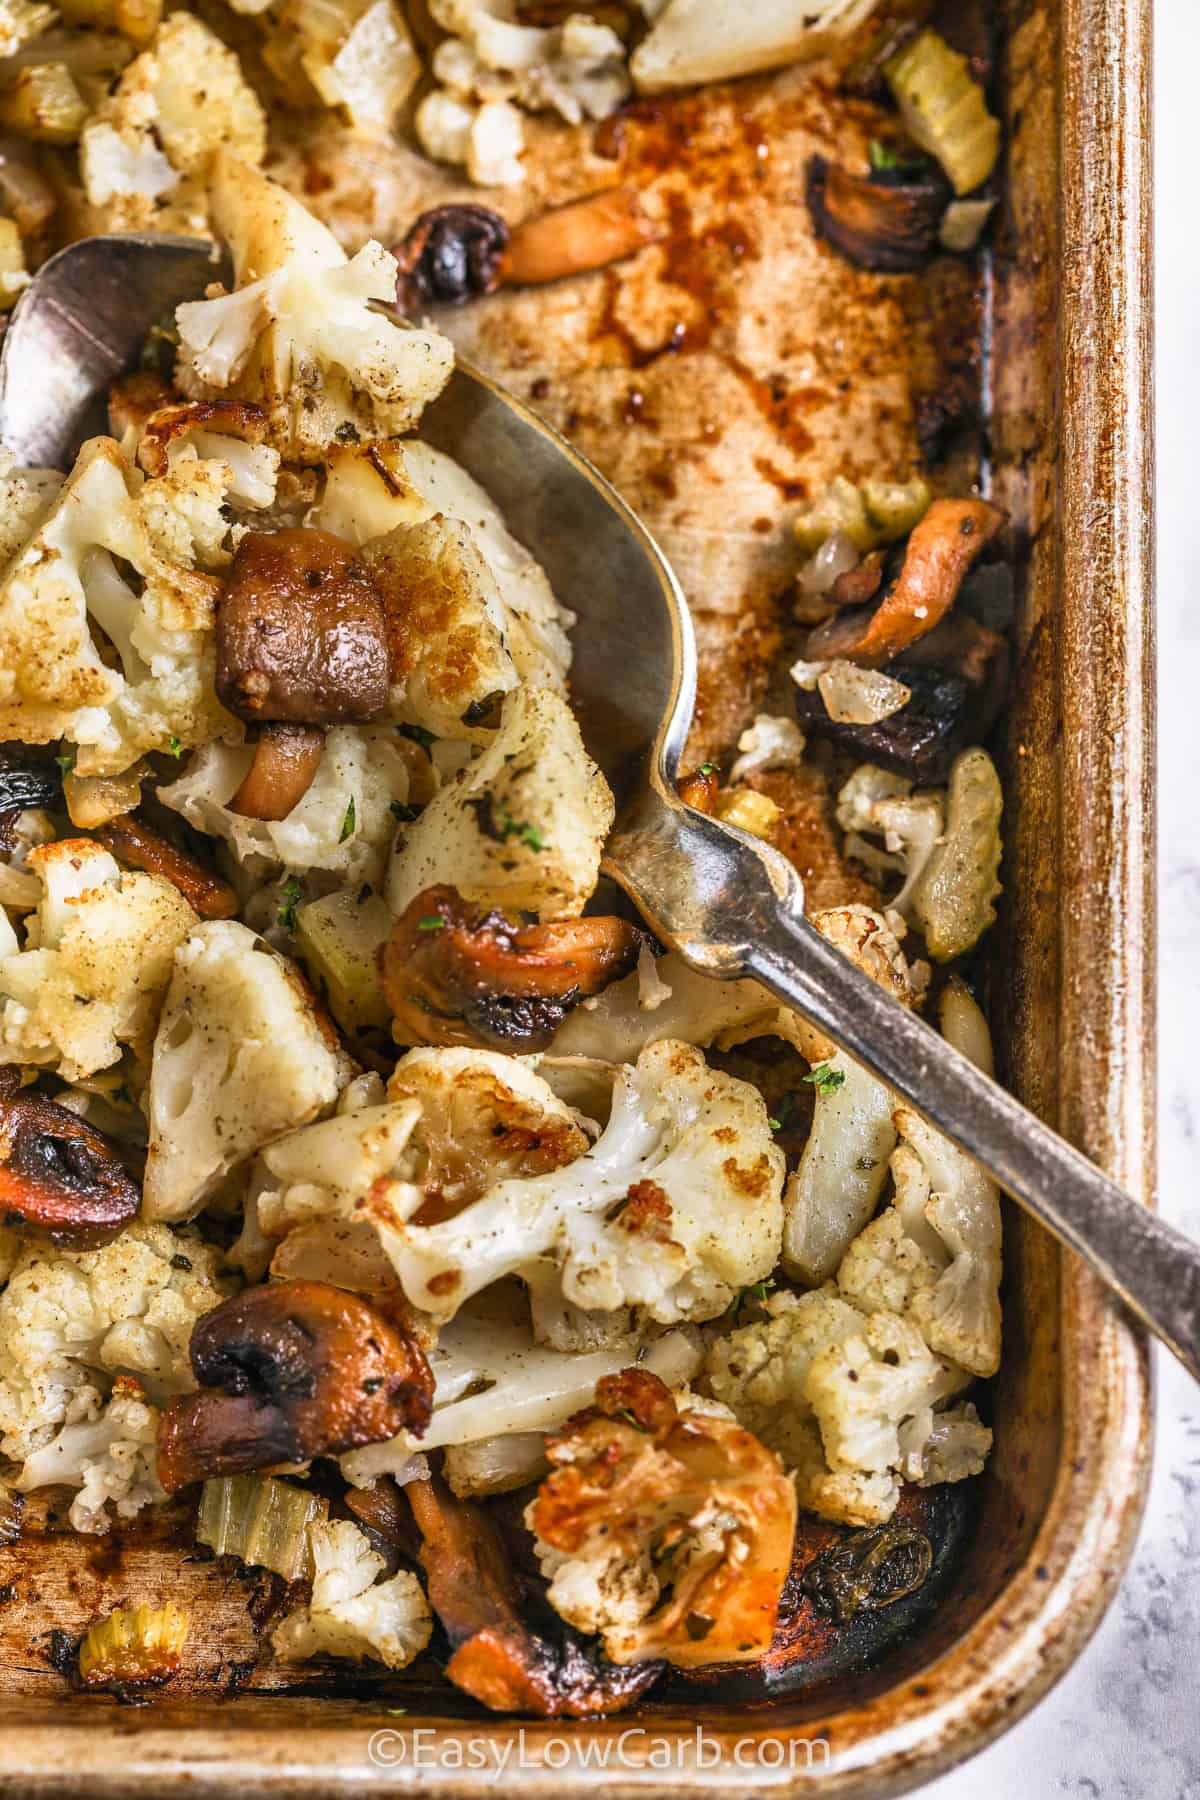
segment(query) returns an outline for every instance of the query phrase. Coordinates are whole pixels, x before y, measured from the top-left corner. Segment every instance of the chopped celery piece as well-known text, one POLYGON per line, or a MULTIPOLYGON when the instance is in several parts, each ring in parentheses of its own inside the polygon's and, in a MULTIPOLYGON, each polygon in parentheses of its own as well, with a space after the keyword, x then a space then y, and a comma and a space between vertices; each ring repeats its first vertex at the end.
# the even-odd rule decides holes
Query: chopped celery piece
POLYGON ((77 139, 87 114, 87 109, 71 74, 65 64, 49 62, 22 68, 13 82, 0 93, 0 125, 38 143, 67 144, 77 139))
POLYGON ((189 1629, 189 1617, 170 1603, 158 1609, 143 1605, 131 1610, 117 1609, 90 1628, 79 1648, 79 1670, 82 1681, 89 1686, 113 1684, 126 1685, 164 1681, 176 1672, 189 1629))
POLYGON ((936 33, 926 29, 905 44, 883 69, 908 131, 920 148, 937 158, 959 196, 977 189, 991 174, 999 154, 1001 131, 999 121, 989 113, 983 88, 971 74, 967 59, 956 52, 936 33))
POLYGON ((267 1568, 289 1580, 312 1577, 313 1568, 308 1531, 309 1524, 326 1519, 328 1503, 300 1488, 276 1478, 249 1474, 205 1481, 202 1491, 196 1530, 196 1541, 212 1548, 217 1555, 233 1555, 246 1564, 267 1568))
POLYGON ((870 480, 858 488, 843 477, 836 477, 805 511, 798 515, 793 526, 800 550, 807 555, 813 555, 833 534, 844 534, 861 554, 906 536, 920 520, 932 499, 929 487, 919 477, 905 484, 870 480))
POLYGON ((360 899, 356 893, 344 890, 298 908, 296 919, 296 947, 315 985, 324 992, 336 1021, 346 1031, 388 1026, 391 1016, 379 977, 376 958, 392 927, 392 916, 383 898, 372 893, 360 899))

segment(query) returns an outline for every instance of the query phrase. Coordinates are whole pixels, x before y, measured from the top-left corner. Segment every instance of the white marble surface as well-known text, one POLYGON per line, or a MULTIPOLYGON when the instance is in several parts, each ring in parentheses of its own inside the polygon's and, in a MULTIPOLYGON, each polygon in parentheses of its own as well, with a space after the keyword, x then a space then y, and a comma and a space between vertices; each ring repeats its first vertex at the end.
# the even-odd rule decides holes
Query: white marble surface
MULTIPOLYGON (((1197 70, 1200 66, 1200 5, 1196 0, 1156 0, 1156 66, 1158 418, 1158 595, 1160 694, 1160 1191, 1162 1212, 1200 1237, 1200 1190, 1195 1163, 1200 1144, 1200 1060, 1195 1043, 1196 1009, 1200 993, 1200 830, 1197 778, 1200 761, 1200 532, 1197 527, 1197 484, 1200 480, 1200 349, 1196 329, 1200 271, 1200 209, 1196 197, 1197 70)), ((1200 1394, 1165 1355, 1158 1359, 1158 1438, 1151 1500, 1134 1560, 1112 1610, 1075 1668, 1029 1717, 986 1753, 924 1790, 931 1800, 1047 1800, 1062 1793, 1097 1800, 1200 1800, 1200 1394)))

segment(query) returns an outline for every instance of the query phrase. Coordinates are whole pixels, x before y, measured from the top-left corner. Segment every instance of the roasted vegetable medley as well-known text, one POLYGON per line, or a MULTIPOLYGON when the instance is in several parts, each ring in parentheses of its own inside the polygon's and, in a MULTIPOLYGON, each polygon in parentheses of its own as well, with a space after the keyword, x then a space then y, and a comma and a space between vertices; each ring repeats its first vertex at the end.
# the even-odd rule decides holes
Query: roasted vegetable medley
MULTIPOLYGON (((489 1707, 565 1717, 620 1710, 674 1670, 764 1664, 808 1517, 835 1527, 789 1601, 839 1625, 922 1589, 934 1553, 905 1510, 913 1493, 978 1475, 992 1446, 978 1387, 1001 1362, 998 1192, 967 1158, 833 1044, 751 982, 711 982, 660 943, 600 876, 615 800, 571 707, 572 614, 484 490, 419 432, 455 361, 436 309, 619 261, 654 238, 636 194, 618 186, 512 229, 484 204, 442 206, 352 254, 264 168, 264 104, 330 107, 358 134, 385 138, 414 104, 417 141, 480 183, 518 181, 526 115, 604 119, 630 97, 800 61, 877 11, 871 0, 739 7, 737 33, 695 0, 569 8, 515 0, 430 0, 434 49, 393 0, 235 1, 224 26, 147 1, 0 4, 3 254, 9 300, 58 236, 124 227, 210 232, 228 250, 233 276, 163 322, 67 474, 4 464, 0 479, 0 1454, 7 1460, 11 1537, 21 1495, 58 1487, 77 1533, 110 1533, 159 1507, 190 1508, 196 1545, 294 1584, 269 1636, 281 1664, 336 1657, 400 1671, 432 1647, 455 1684, 489 1707)), ((871 978, 990 1069, 990 1031, 962 961, 994 922, 1001 854, 1001 783, 984 742, 1004 700, 1009 646, 989 595, 1003 579, 1004 513, 908 469, 809 495, 794 518, 794 640, 781 697, 679 784, 683 800, 790 853, 825 834, 818 929, 871 978)), ((981 61, 945 41, 929 4, 884 17, 848 79, 896 109, 865 171, 816 158, 801 181, 815 230, 857 267, 891 273, 977 242, 1000 142, 981 61)), ((77 1658, 81 1682, 120 1689, 168 1680, 186 1659, 195 1621, 133 1599, 94 1623, 77 1658)))

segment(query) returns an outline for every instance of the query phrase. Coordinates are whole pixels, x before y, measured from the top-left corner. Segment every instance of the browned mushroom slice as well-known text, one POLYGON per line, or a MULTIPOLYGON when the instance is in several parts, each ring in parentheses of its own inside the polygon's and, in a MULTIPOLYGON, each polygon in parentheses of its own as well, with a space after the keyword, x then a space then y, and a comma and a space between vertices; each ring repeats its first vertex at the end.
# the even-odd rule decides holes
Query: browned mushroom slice
POLYGON ((286 818, 307 792, 317 774, 325 744, 325 734, 319 727, 290 724, 265 725, 260 733, 249 770, 229 803, 229 810, 242 816, 267 821, 277 821, 286 818))
POLYGON ((383 601, 351 545, 330 533, 302 526, 273 532, 249 532, 241 539, 217 609, 217 691, 224 705, 249 722, 290 722, 314 725, 365 722, 377 717, 388 700, 389 670, 383 601))
POLYGON ((394 1035, 399 1042, 445 1046, 480 1046, 524 1054, 546 1048, 565 1015, 580 1002, 631 971, 645 937, 632 923, 613 917, 594 917, 518 927, 500 912, 483 912, 465 902, 454 888, 436 885, 414 897, 379 955, 384 989, 394 1016, 394 1035))
POLYGON ((208 400, 162 403, 145 419, 137 454, 138 465, 152 477, 163 476, 168 470, 170 445, 195 430, 205 430, 253 444, 263 443, 266 435, 267 417, 262 408, 243 400, 208 400))
POLYGON ((89 1249, 111 1242, 136 1217, 140 1201, 138 1188, 122 1164, 114 1146, 102 1133, 34 1089, 21 1089, 16 1069, 0 1069, 0 1219, 68 1249, 89 1249))
POLYGON ((874 272, 899 273, 919 269, 936 247, 940 222, 951 194, 948 183, 936 168, 918 177, 896 179, 879 173, 857 174, 815 155, 809 161, 806 178, 806 200, 816 232, 857 267, 874 272))
POLYGON ((909 536, 901 572, 872 613, 843 613, 818 626, 809 636, 806 654, 810 660, 841 658, 872 669, 882 667, 932 630, 953 606, 963 579, 978 556, 1005 524, 1005 513, 985 501, 969 499, 936 499, 909 536))
POLYGON ((193 1329, 190 1348, 191 1366, 203 1392, 174 1399, 163 1418, 158 1447, 158 1475, 168 1492, 212 1476, 232 1475, 282 1462, 295 1463, 389 1439, 406 1430, 420 1436, 430 1416, 434 1378, 416 1340, 363 1299, 318 1281, 287 1281, 251 1288, 204 1315, 193 1329))
POLYGON ((490 209, 474 204, 452 204, 428 210, 418 218, 401 243, 392 248, 400 270, 397 303, 405 311, 416 314, 429 305, 456 305, 491 292, 499 284, 502 257, 509 240, 509 229, 504 219, 490 209))
POLYGON ((423 1538, 420 1560, 426 1573, 430 1603, 442 1623, 453 1651, 445 1673, 457 1686, 492 1710, 524 1712, 543 1717, 584 1717, 615 1712, 631 1704, 660 1677, 661 1663, 619 1669, 572 1631, 558 1626, 553 1639, 533 1630, 520 1616, 521 1592, 496 1521, 484 1507, 454 1499, 439 1482, 408 1483, 404 1490, 423 1538))
POLYGON ((238 897, 232 886, 198 860, 176 846, 133 812, 111 819, 95 829, 94 836, 118 858, 133 867, 162 877, 172 883, 202 918, 232 918, 238 911, 238 897))

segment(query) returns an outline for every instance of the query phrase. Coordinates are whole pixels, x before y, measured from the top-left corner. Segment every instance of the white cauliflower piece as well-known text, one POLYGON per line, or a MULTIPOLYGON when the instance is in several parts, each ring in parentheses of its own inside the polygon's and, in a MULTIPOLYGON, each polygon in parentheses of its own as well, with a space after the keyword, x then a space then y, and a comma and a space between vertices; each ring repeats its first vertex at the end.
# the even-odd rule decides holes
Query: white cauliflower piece
POLYGON ((577 722, 566 701, 552 690, 520 688, 507 695, 492 743, 426 806, 419 819, 399 832, 388 875, 387 899, 397 917, 427 887, 443 884, 454 886, 465 899, 554 920, 579 916, 596 887, 603 845, 615 817, 615 801, 602 773, 587 754, 577 722))
POLYGON ((0 450, 0 568, 6 567, 42 523, 63 483, 63 477, 60 471, 18 467, 11 452, 0 450))
POLYGON ((48 1443, 33 1451, 24 1462, 13 1486, 23 1494, 45 1486, 65 1485, 80 1489, 69 1508, 69 1522, 79 1533, 104 1533, 112 1528, 110 1504, 119 1518, 127 1518, 167 1498, 156 1473, 156 1445, 161 1414, 145 1402, 139 1383, 122 1376, 98 1417, 74 1417, 80 1409, 78 1400, 69 1412, 69 1420, 48 1443))
POLYGON ((724 1310, 738 1289, 768 1275, 777 1261, 782 1221, 780 1194, 785 1161, 772 1136, 763 1099, 750 1085, 710 1069, 692 1046, 669 1042, 651 1046, 633 1066, 616 1070, 611 1117, 603 1135, 587 1154, 544 1176, 503 1181, 442 1224, 417 1226, 387 1194, 370 1196, 367 1206, 411 1303, 447 1320, 471 1294, 508 1274, 520 1274, 537 1285, 556 1266, 563 1296, 584 1311, 612 1312, 632 1305, 660 1323, 712 1318, 724 1310))
POLYGON ((902 1480, 920 1470, 935 1479, 957 1479, 974 1472, 969 1455, 939 1457, 936 1447, 947 1437, 939 1421, 950 1416, 937 1409, 969 1383, 969 1373, 932 1354, 915 1326, 883 1309, 864 1314, 828 1284, 805 1295, 780 1294, 768 1301, 768 1318, 714 1341, 706 1365, 711 1389, 762 1442, 775 1449, 793 1472, 801 1505, 826 1517, 857 1525, 880 1524, 892 1516, 902 1480))
MULTIPOLYGON (((842 1291, 860 1304, 887 1304, 913 1321, 931 1348, 979 1376, 992 1376, 999 1367, 1001 1344, 1001 1220, 998 1188, 971 1159, 909 1108, 900 1107, 893 1116, 902 1141, 891 1162, 896 1188, 895 1201, 851 1246, 837 1276, 842 1291)), ((986 1021, 963 983, 954 979, 943 992, 940 1021, 945 1037, 987 1073, 992 1073, 991 1041, 986 1021)))
POLYGON ((350 1521, 310 1524, 309 1537, 315 1570, 310 1605, 288 1615, 271 1633, 276 1654, 290 1662, 324 1654, 356 1660, 376 1660, 395 1670, 403 1669, 430 1643, 434 1621, 417 1576, 404 1570, 383 1583, 377 1579, 385 1567, 384 1558, 372 1550, 364 1534, 350 1521))
POLYGON ((418 524, 438 514, 466 525, 498 589, 503 613, 502 636, 522 683, 564 691, 571 660, 569 633, 575 616, 560 605, 540 564, 509 532, 501 512, 483 488, 447 454, 417 441, 402 445, 374 446, 371 453, 347 447, 334 448, 327 459, 324 492, 310 522, 361 546, 401 526, 418 524))
POLYGON ((439 332, 403 328, 371 307, 373 302, 395 303, 396 260, 372 240, 349 261, 330 232, 283 189, 228 152, 217 153, 209 192, 215 229, 231 248, 238 286, 232 294, 182 305, 177 312, 181 348, 176 380, 187 394, 201 398, 224 394, 262 406, 268 417, 269 439, 287 459, 320 462, 327 447, 351 431, 366 439, 394 436, 410 430, 449 377, 453 364, 453 347, 439 332))
POLYGON ((729 780, 732 785, 743 781, 750 773, 798 766, 802 759, 806 741, 795 720, 787 716, 758 714, 750 727, 743 731, 738 740, 739 755, 730 771, 729 780))
POLYGON ((656 16, 653 27, 633 55, 630 66, 638 92, 649 93, 731 79, 824 55, 833 40, 860 26, 873 12, 878 0, 808 0, 803 4, 778 5, 778 0, 745 0, 738 6, 713 0, 670 0, 656 16))
POLYGON ((843 854, 862 863, 879 877, 897 871, 903 878, 901 887, 887 903, 889 912, 897 912, 909 923, 913 922, 914 892, 937 845, 942 841, 945 827, 945 790, 913 794, 911 781, 869 764, 857 768, 838 794, 837 818, 845 833, 843 854), (883 838, 882 849, 870 839, 883 838))
POLYGON ((518 672, 504 642, 505 615, 495 581, 466 524, 437 514, 420 524, 400 526, 364 547, 362 560, 384 602, 391 678, 390 716, 419 725, 437 737, 488 740, 491 731, 473 722, 473 715, 488 709, 490 701, 518 686, 518 672))
POLYGON ((991 1449, 994 1434, 980 1420, 975 1406, 966 1402, 935 1412, 923 1409, 900 1427, 899 1436, 902 1457, 900 1468, 904 1478, 921 1486, 930 1486, 964 1479, 982 1472, 991 1449))
POLYGON ((397 824, 391 806, 404 804, 409 794, 409 767, 393 731, 380 727, 335 726, 327 730, 321 760, 309 789, 283 820, 253 820, 230 810, 229 804, 247 774, 254 747, 215 741, 199 749, 180 778, 158 789, 159 799, 200 831, 228 842, 237 860, 259 876, 271 868, 326 871, 353 886, 380 884, 397 824))
POLYGON ((266 122, 262 107, 243 74, 238 57, 195 16, 179 10, 163 20, 149 46, 127 66, 112 94, 104 99, 80 136, 80 168, 87 200, 101 213, 96 229, 203 231, 208 227, 204 183, 213 154, 221 148, 256 166, 262 162, 266 144, 266 122))
MULTIPOLYGON (((177 751, 241 729, 215 698, 215 579, 163 554, 150 532, 142 484, 111 440, 100 438, 85 444, 70 476, 32 536, 12 561, 0 585, 0 736, 43 744, 64 736, 78 746, 75 768, 79 775, 119 773, 147 750, 177 751), (94 623, 117 652, 112 664, 103 658, 91 631, 94 623), (139 593, 122 572, 127 564, 138 579, 139 593)), ((219 510, 221 494, 209 493, 210 510, 219 510)))
POLYGON ((23 1248, 0 1298, 0 1450, 20 1461, 43 1447, 62 1424, 97 1415, 102 1400, 99 1389, 121 1374, 135 1377, 155 1402, 194 1387, 187 1351, 194 1322, 228 1295, 231 1283, 218 1273, 219 1252, 189 1232, 174 1232, 165 1226, 136 1221, 112 1243, 94 1251, 68 1252, 30 1244, 23 1248))
POLYGON ((813 1124, 798 1167, 789 1179, 786 1192, 783 1264, 788 1273, 814 1287, 835 1272, 850 1243, 875 1211, 888 1174, 888 1162, 897 1138, 892 1116, 895 1099, 890 1090, 842 1051, 818 1066, 813 1124))
POLYGON ((484 1461, 495 1446, 494 1467, 502 1453, 497 1446, 555 1429, 591 1400, 596 1381, 636 1362, 673 1389, 681 1388, 698 1373, 704 1357, 699 1332, 687 1325, 658 1334, 630 1329, 605 1347, 585 1352, 567 1352, 534 1342, 527 1303, 517 1284, 507 1281, 472 1299, 442 1331, 427 1353, 434 1378, 433 1417, 419 1441, 406 1435, 345 1454, 340 1460, 343 1472, 356 1486, 401 1469, 416 1450, 469 1447, 484 1461))
POLYGON ((14 54, 21 46, 53 24, 57 16, 55 6, 35 0, 0 0, 0 57, 8 57, 14 54))
POLYGON ((285 80, 296 66, 327 107, 340 108, 352 129, 361 136, 388 141, 398 114, 420 77, 422 66, 400 7, 392 0, 286 0, 272 20, 263 54, 268 65, 285 80))
POLYGON ((951 767, 945 804, 945 829, 924 865, 911 893, 911 916, 923 934, 931 957, 940 962, 947 962, 971 949, 996 918, 994 902, 1002 889, 998 877, 1002 854, 1001 822, 1004 792, 989 753, 977 746, 961 752, 951 767))
POLYGON ((225 920, 202 922, 178 950, 153 1052, 148 1101, 150 1136, 143 1191, 145 1215, 153 1219, 180 1219, 198 1212, 228 1175, 268 1141, 332 1108, 348 1074, 333 1031, 321 1017, 297 969, 241 923, 225 920))
POLYGON ((15 949, 15 933, 8 929, 9 944, 0 942, 0 1043, 9 1059, 55 1068, 67 1081, 77 1081, 115 1063, 128 1044, 142 1060, 148 1057, 176 949, 198 921, 195 913, 173 884, 155 875, 121 871, 113 857, 90 839, 66 839, 31 850, 25 865, 43 884, 36 912, 27 920, 25 948, 15 949))
POLYGON ((431 12, 437 23, 454 35, 437 47, 432 68, 436 78, 456 94, 483 100, 514 99, 529 110, 556 110, 568 123, 579 124, 586 117, 602 119, 626 98, 630 90, 623 42, 612 29, 580 13, 571 14, 561 25, 540 27, 518 24, 511 0, 432 0, 431 12))

